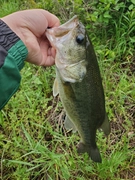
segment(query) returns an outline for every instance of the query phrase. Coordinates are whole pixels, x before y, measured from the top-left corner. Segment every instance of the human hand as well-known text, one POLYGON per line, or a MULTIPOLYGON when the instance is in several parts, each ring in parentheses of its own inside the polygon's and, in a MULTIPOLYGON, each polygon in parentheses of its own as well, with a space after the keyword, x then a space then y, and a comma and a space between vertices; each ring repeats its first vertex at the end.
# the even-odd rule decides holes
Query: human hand
POLYGON ((9 15, 2 18, 1 18, 20 38, 26 46, 28 50, 28 56, 26 60, 31 63, 38 65, 45 66, 50 66, 54 64, 55 52, 55 50, 51 45, 47 39, 45 32, 48 27, 53 28, 51 27, 59 26, 60 23, 58 18, 54 15, 45 10, 39 9, 32 9, 34 10, 29 10, 19 11, 9 15))

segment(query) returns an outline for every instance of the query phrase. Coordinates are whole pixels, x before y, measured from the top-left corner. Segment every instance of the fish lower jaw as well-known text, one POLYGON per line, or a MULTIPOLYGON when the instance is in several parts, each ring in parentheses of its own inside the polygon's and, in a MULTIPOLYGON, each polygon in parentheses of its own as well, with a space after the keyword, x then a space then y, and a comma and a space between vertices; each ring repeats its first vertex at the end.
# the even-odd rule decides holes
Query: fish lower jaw
POLYGON ((74 83, 79 82, 75 79, 66 77, 62 77, 62 80, 65 82, 74 83))
POLYGON ((66 82, 73 83, 80 82, 84 79, 79 79, 67 78, 62 78, 63 81, 66 82))
POLYGON ((65 82, 74 83, 78 82, 82 82, 82 80, 83 80, 85 75, 78 75, 72 74, 68 72, 65 70, 66 71, 61 71, 60 73, 61 79, 65 82))
POLYGON ((87 72, 85 62, 84 60, 80 61, 79 63, 75 63, 70 65, 68 64, 69 65, 63 64, 59 64, 57 61, 56 65, 57 69, 58 70, 62 80, 65 82, 75 83, 76 82, 81 82, 85 77, 87 72))

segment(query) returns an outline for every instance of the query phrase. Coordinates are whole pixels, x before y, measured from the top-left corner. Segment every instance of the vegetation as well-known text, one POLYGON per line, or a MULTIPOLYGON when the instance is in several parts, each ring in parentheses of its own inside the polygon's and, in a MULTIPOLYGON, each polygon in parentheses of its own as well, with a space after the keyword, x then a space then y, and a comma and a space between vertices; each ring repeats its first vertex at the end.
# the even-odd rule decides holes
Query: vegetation
POLYGON ((2 180, 29 180, 90 180, 88 179, 97 180, 130 180, 135 179, 135 88, 135 0, 89 0, 91 1, 71 0, 24 0, 20 1, 16 0, 0 0, 0 17, 4 16, 18 10, 34 8, 42 8, 50 11, 58 16, 62 23, 70 19, 73 15, 77 14, 85 26, 92 41, 97 55, 102 76, 106 99, 106 106, 111 125, 111 133, 107 139, 102 132, 97 132, 97 140, 103 161, 101 165, 93 162, 89 159, 87 154, 82 155, 78 155, 76 151, 76 145, 79 140, 78 134, 73 134, 65 131, 62 125, 63 109, 58 97, 54 99, 52 95, 52 88, 55 75, 54 67, 44 69, 27 63, 21 72, 22 76, 22 82, 19 90, 11 99, 0 113, 0 176, 2 180))

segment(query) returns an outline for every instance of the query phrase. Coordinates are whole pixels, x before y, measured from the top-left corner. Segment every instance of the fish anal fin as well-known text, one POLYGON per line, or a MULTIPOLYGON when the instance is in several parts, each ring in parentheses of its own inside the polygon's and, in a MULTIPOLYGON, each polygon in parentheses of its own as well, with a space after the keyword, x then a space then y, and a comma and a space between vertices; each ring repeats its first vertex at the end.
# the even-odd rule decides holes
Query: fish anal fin
POLYGON ((64 123, 64 126, 66 130, 71 130, 71 128, 74 134, 77 130, 75 126, 72 122, 67 115, 66 115, 64 123))

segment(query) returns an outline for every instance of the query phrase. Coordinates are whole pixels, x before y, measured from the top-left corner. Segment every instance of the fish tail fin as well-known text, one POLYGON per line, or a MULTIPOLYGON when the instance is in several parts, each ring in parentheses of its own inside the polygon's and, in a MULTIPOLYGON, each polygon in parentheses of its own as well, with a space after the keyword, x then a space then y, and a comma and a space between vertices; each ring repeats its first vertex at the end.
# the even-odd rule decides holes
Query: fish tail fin
POLYGON ((111 130, 109 120, 107 114, 105 115, 105 119, 103 123, 100 128, 103 130, 104 134, 108 136, 110 134, 111 130))
POLYGON ((95 148, 91 148, 90 151, 90 156, 93 161, 100 163, 102 163, 102 161, 100 153, 97 147, 95 148))
POLYGON ((94 162, 96 162, 101 163, 102 161, 100 153, 97 147, 94 148, 90 146, 85 145, 84 143, 80 142, 78 145, 77 153, 78 152, 79 153, 83 153, 87 152, 88 154, 94 162))

